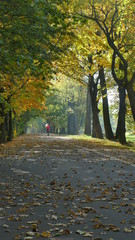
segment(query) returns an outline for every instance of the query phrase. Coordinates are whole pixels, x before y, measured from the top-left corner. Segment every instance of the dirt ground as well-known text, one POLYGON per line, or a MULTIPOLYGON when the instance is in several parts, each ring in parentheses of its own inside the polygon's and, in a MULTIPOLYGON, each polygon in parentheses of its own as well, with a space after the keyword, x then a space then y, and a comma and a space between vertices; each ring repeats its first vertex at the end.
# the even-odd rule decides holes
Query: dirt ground
POLYGON ((0 165, 1 169, 0 180, 1 187, 0 204, 0 240, 26 240, 31 239, 72 240, 80 240, 84 239, 93 240, 135 240, 135 153, 113 147, 102 146, 98 144, 60 136, 51 135, 48 137, 44 134, 39 135, 26 135, 19 137, 8 143, 0 145, 0 165))

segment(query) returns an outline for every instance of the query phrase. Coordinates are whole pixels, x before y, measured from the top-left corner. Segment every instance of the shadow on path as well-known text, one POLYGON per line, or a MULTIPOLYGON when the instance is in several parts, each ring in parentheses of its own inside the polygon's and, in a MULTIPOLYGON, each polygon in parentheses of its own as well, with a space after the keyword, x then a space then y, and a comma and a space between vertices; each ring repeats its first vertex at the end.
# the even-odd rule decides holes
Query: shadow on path
POLYGON ((127 151, 104 147, 94 144, 86 143, 86 142, 53 135, 50 136, 42 135, 25 135, 20 137, 9 143, 0 146, 1 187, 0 226, 0 240, 6 240, 41 239, 46 238, 54 240, 72 240, 70 239, 79 240, 85 239, 98 240, 135 240, 135 172, 135 154, 127 151))

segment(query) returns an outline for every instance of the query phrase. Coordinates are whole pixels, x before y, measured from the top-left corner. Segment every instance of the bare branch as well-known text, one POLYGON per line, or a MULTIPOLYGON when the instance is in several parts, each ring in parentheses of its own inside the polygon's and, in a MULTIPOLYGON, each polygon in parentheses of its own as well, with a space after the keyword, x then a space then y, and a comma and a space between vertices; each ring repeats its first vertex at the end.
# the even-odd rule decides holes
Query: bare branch
POLYGON ((110 33, 112 33, 113 32, 113 29, 118 20, 118 19, 115 20, 115 17, 117 15, 118 16, 118 10, 117 10, 117 7, 115 7, 115 10, 113 16, 112 16, 112 21, 111 21, 111 29, 110 29, 110 33), (115 21, 114 20, 115 20, 115 21))

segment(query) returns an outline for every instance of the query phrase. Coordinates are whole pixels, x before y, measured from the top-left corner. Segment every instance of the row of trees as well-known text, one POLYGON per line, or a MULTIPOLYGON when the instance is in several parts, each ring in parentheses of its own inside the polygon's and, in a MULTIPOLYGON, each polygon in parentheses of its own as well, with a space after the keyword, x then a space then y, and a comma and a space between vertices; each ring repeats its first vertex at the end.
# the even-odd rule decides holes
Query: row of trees
MULTIPOLYGON (((113 131, 115 132, 117 125, 118 105, 119 99, 117 91, 117 87, 112 87, 112 92, 109 88, 109 107, 108 104, 108 98, 106 94, 106 88, 102 89, 99 83, 98 85, 98 89, 96 89, 97 94, 96 99, 100 101, 96 101, 95 116, 97 113, 97 117, 95 117, 95 124, 93 124, 92 113, 92 103, 89 89, 89 79, 85 78, 85 85, 80 84, 77 82, 67 78, 67 77, 60 74, 59 81, 55 82, 54 86, 46 95, 46 104, 47 110, 40 112, 37 111, 27 112, 21 117, 22 121, 19 121, 19 125, 17 127, 17 132, 20 127, 21 133, 27 132, 30 133, 38 133, 45 132, 45 125, 47 121, 51 123, 51 132, 56 133, 65 134, 74 134, 83 133, 85 127, 85 134, 90 135, 101 138, 106 134, 106 139, 113 139, 118 136, 114 136, 113 131), (102 119, 104 114, 105 115, 104 119, 107 121, 104 124, 102 119), (93 130, 95 125, 96 132, 93 130), (87 109, 86 106, 86 99, 87 101, 87 109), (110 111, 107 110, 110 106, 110 111), (113 96, 111 95, 113 90, 113 96), (98 125, 96 123, 98 119, 98 125)), ((129 126, 126 120, 126 126, 128 131, 133 131, 133 120, 128 119, 129 126)), ((111 76, 105 72, 105 77, 102 69, 102 75, 106 78, 107 86, 111 76)), ((130 113, 128 116, 130 117, 130 113)))
POLYGON ((66 26, 64 22, 64 14, 57 7, 57 1, 30 0, 26 1, 17 0, 5 1, 0 1, 0 76, 0 142, 4 142, 12 139, 14 126, 13 125, 13 119, 15 120, 17 116, 24 112, 33 108, 42 109, 45 107, 45 93, 49 87, 53 72, 54 72, 52 64, 53 61, 59 58, 60 53, 66 48, 67 40, 65 44, 61 40, 65 38, 65 30, 66 26))
MULTIPOLYGON (((125 132, 125 120, 127 103, 126 96, 128 96, 132 116, 135 122, 135 87, 134 56, 134 5, 131 0, 117 1, 111 1, 90 0, 82 1, 83 0, 56 1, 48 0, 44 1, 40 0, 19 1, 12 0, 10 1, 0 1, 1 7, 1 13, 0 24, 0 46, 0 58, 1 62, 0 71, 0 142, 11 140, 13 135, 13 118, 17 120, 17 116, 24 116, 23 112, 29 109, 36 108, 41 110, 46 108, 47 105, 52 107, 53 111, 53 115, 47 116, 50 112, 46 110, 45 114, 55 125, 59 124, 64 132, 65 124, 62 108, 64 105, 60 103, 59 110, 55 108, 55 102, 52 104, 45 103, 52 91, 49 87, 53 84, 60 89, 59 81, 63 81, 63 86, 66 80, 84 82, 88 86, 86 116, 85 133, 101 138, 104 136, 100 125, 99 116, 98 101, 102 95, 104 125, 106 138, 111 139, 117 138, 122 143, 126 143, 125 132), (119 97, 119 104, 118 123, 116 133, 113 133, 110 121, 107 94, 107 88, 113 88, 118 85, 119 97), (93 118, 93 128, 91 131, 91 110, 93 118)), ((70 98, 65 100, 66 104, 68 103, 68 133, 77 133, 79 128, 75 117, 77 114, 72 114, 76 111, 73 105, 73 99, 76 98, 78 102, 75 106, 82 108, 78 114, 82 114, 82 109, 83 98, 78 101, 73 91, 73 88, 69 85, 68 89, 70 98)), ((55 96, 55 90, 52 95, 55 96)))
POLYGON ((57 82, 57 84, 55 84, 55 89, 51 91, 53 91, 52 95, 49 94, 46 101, 47 111, 45 112, 45 116, 47 120, 51 123, 51 131, 55 133, 68 134, 72 134, 76 135, 79 133, 80 129, 82 130, 84 126, 85 117, 86 105, 86 88, 77 82, 72 80, 73 79, 69 79, 61 74, 59 74, 57 82))
POLYGON ((51 133, 70 134, 78 134, 81 130, 82 134, 84 130, 85 115, 86 109, 86 88, 81 84, 75 81, 73 81, 65 76, 59 74, 59 80, 56 80, 55 83, 46 94, 46 106, 47 110, 45 109, 41 111, 34 110, 32 111, 28 111, 21 115, 20 120, 16 126, 17 130, 20 134, 28 132, 29 133, 35 132, 41 133, 45 132, 45 125, 48 121, 51 125, 51 133))
MULTIPOLYGON (((102 138, 102 131, 99 120, 98 115, 99 112, 97 102, 98 86, 100 82, 103 101, 103 112, 105 131, 106 137, 110 139, 118 138, 121 143, 126 143, 125 133, 126 131, 125 121, 126 111, 126 96, 128 97, 134 121, 135 121, 135 83, 134 60, 134 51, 135 47, 134 42, 134 6, 132 1, 99 1, 87 1, 75 0, 73 8, 72 10, 70 5, 66 6, 69 11, 70 16, 72 16, 74 25, 73 31, 78 41, 74 43, 73 52, 73 57, 75 53, 80 63, 80 67, 84 69, 89 79, 89 91, 92 102, 93 124, 93 135, 102 138), (111 72, 113 80, 118 87, 119 95, 119 108, 117 129, 114 135, 112 131, 109 116, 109 110, 108 106, 105 73, 111 72)), ((112 82, 112 78, 110 82, 112 82)))

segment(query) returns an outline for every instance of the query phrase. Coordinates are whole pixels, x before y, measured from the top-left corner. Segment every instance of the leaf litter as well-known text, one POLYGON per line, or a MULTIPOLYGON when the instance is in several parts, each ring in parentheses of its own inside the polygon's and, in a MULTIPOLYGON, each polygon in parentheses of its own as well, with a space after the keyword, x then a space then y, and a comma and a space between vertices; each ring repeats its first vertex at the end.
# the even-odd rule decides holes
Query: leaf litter
POLYGON ((47 238, 52 239, 58 236, 60 240, 65 236, 74 239, 89 239, 94 240, 105 239, 109 240, 116 239, 123 240, 124 235, 127 240, 132 240, 134 235, 135 228, 134 195, 135 184, 134 177, 134 167, 130 164, 126 164, 121 161, 115 160, 115 155, 113 149, 108 149, 108 158, 105 154, 103 161, 103 150, 98 146, 84 146, 84 143, 76 140, 66 140, 54 136, 48 140, 45 135, 35 135, 25 136, 25 135, 9 144, 5 144, 1 156, 1 164, 2 170, 1 187, 2 191, 1 198, 1 210, 2 223, 1 235, 4 240, 11 238, 16 240, 23 239, 38 239, 47 238), (112 154, 114 156, 114 160, 109 161, 112 154))

